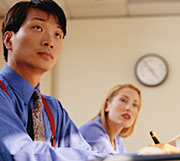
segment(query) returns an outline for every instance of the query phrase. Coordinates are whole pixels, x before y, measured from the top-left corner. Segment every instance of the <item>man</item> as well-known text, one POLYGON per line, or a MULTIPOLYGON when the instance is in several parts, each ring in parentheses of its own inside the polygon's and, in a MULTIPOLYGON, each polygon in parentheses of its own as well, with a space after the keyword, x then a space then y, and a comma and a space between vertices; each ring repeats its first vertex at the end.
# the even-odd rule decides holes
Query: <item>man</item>
MULTIPOLYGON (((7 161, 17 160, 18 161, 52 161, 61 160, 65 161, 76 160, 80 161, 91 160, 101 155, 91 151, 90 147, 84 140, 76 127, 58 100, 50 96, 42 95, 43 103, 41 108, 42 114, 34 112, 34 114, 30 114, 33 110, 34 106, 34 88, 38 94, 40 90, 39 83, 40 79, 43 74, 54 66, 61 52, 63 39, 66 34, 66 18, 61 8, 56 3, 51 0, 33 0, 30 2, 20 2, 14 5, 8 12, 3 22, 2 30, 4 50, 4 56, 7 63, 0 73, 0 79, 5 88, 0 88, 0 160, 7 161), (48 106, 51 111, 47 113, 46 106, 48 106), (38 124, 42 125, 34 128, 38 124), (36 118, 32 118, 35 114, 36 118), (40 117, 40 122, 37 118, 40 117), (41 132, 43 135, 39 136, 41 132)), ((37 96, 39 101, 42 96, 37 96)), ((37 102, 41 104, 41 101, 37 102)))

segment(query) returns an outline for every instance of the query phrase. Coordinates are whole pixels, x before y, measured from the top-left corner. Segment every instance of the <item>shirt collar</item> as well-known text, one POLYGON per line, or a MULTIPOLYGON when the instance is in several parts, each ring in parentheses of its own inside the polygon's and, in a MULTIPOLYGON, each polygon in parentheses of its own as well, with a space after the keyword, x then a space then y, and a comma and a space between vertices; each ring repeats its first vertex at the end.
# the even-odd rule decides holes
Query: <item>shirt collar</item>
MULTIPOLYGON (((27 105, 28 104, 30 100, 34 90, 34 87, 26 80, 21 76, 18 74, 13 70, 6 64, 2 70, 1 73, 3 77, 7 80, 9 85, 15 90, 24 101, 27 105)), ((39 91, 39 83, 37 87, 38 89, 39 91)))

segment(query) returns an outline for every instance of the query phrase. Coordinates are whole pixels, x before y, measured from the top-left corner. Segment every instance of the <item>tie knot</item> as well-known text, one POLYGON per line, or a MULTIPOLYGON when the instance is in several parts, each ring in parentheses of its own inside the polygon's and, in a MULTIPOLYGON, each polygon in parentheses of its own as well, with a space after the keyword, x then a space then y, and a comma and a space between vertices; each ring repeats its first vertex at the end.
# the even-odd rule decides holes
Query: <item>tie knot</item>
POLYGON ((41 96, 39 91, 37 90, 39 89, 34 89, 33 95, 33 99, 36 100, 40 99, 41 101, 41 96))

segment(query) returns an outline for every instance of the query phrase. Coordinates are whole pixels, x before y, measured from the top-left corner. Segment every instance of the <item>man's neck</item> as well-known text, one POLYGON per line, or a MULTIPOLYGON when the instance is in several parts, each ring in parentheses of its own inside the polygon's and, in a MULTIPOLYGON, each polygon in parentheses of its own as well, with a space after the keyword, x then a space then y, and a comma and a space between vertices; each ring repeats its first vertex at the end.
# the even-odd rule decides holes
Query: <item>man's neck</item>
POLYGON ((36 69, 30 68, 20 67, 22 68, 15 68, 12 66, 8 64, 7 64, 8 66, 21 76, 25 79, 34 87, 36 87, 38 84, 43 73, 42 71, 37 71, 36 69))

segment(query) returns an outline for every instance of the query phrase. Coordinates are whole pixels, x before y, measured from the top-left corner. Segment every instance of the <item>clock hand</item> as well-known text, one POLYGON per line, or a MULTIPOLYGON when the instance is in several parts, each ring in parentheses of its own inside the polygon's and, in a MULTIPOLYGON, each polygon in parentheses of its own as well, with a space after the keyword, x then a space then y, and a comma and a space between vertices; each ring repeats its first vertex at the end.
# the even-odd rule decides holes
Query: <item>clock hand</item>
POLYGON ((155 77, 158 79, 160 78, 158 76, 148 63, 146 61, 144 62, 147 67, 149 70, 154 76, 155 77))

